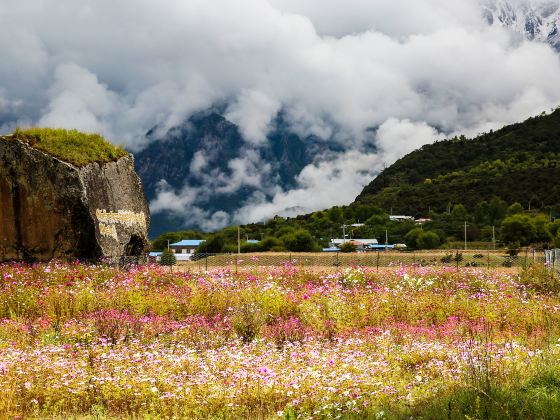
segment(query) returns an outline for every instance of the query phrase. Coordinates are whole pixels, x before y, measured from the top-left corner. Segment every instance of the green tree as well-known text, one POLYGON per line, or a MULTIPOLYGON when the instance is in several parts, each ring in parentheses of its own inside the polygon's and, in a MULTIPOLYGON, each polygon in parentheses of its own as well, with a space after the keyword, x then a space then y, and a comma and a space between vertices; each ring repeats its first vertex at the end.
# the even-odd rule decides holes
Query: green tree
POLYGON ((465 208, 462 204, 455 204, 453 208, 451 214, 453 220, 457 222, 457 221, 462 222, 466 220, 467 220, 468 213, 467 212, 465 208))
POLYGON ((261 246, 262 251, 269 251, 273 249, 274 248, 282 247, 283 243, 277 238, 273 237, 267 237, 262 240, 260 244, 261 246))
POLYGON ((559 230, 556 235, 554 240, 553 244, 555 248, 560 248, 560 230, 559 230))
POLYGON ((355 220, 363 223, 367 220, 374 216, 382 216, 380 217, 386 216, 383 211, 379 208, 373 205, 367 204, 363 204, 355 207, 354 210, 354 216, 355 220))
POLYGON ((316 243, 314 239, 308 231, 300 229, 292 233, 285 235, 280 238, 284 245, 289 251, 298 252, 308 252, 313 251, 316 247, 316 243))
POLYGON ((475 222, 481 224, 485 224, 489 223, 490 217, 489 218, 490 211, 490 207, 491 207, 489 203, 485 201, 481 201, 475 208, 474 214, 474 218, 475 222))
POLYGON ((404 238, 405 244, 410 248, 415 249, 418 247, 417 240, 420 235, 424 232, 422 228, 414 228, 407 233, 404 238))
POLYGON ((156 251, 162 251, 167 248, 168 240, 170 244, 180 241, 184 239, 205 239, 206 235, 201 232, 193 230, 186 230, 188 231, 168 232, 163 234, 157 237, 152 243, 152 249, 156 251))
POLYGON ((488 225, 497 225, 505 218, 507 210, 507 203, 503 200, 498 197, 493 197, 489 204, 488 213, 488 225))
POLYGON ((560 219, 558 219, 554 221, 549 223, 548 228, 548 229, 555 238, 558 232, 560 232, 560 219))
POLYGON ((343 211, 340 207, 336 206, 331 208, 327 211, 328 217, 333 223, 339 224, 343 222, 343 211))
POLYGON ((240 249, 241 253, 255 253, 260 252, 262 251, 262 247, 260 243, 251 243, 245 242, 241 244, 240 249))
POLYGON ((514 244, 518 243, 522 246, 526 246, 532 243, 536 236, 536 227, 533 218, 525 214, 514 214, 507 217, 502 221, 500 231, 502 241, 508 246, 514 244))
POLYGON ((554 236, 549 229, 550 225, 549 218, 542 214, 540 214, 534 217, 535 231, 536 229, 534 241, 538 243, 545 244, 549 243, 553 240, 554 236))
POLYGON ((419 234, 416 240, 417 249, 433 249, 437 248, 440 244, 440 238, 435 232, 427 231, 428 232, 423 232, 419 234))
POLYGON ((522 214, 524 211, 524 209, 520 203, 517 202, 508 207, 506 214, 507 216, 511 216, 517 214, 522 214))
POLYGON ((388 223, 390 219, 389 218, 386 214, 374 214, 365 221, 365 224, 369 226, 384 226, 388 223))
POLYGON ((200 244, 196 251, 197 254, 204 253, 220 253, 224 252, 225 241, 223 235, 219 233, 213 235, 204 242, 200 244))

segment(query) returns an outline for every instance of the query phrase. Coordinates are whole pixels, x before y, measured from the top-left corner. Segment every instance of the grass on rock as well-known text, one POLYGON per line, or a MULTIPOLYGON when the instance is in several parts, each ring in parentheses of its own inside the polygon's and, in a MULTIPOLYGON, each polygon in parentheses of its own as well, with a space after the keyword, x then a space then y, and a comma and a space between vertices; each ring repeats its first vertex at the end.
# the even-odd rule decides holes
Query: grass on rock
POLYGON ((87 134, 76 130, 72 130, 49 128, 37 128, 23 129, 17 128, 13 134, 14 138, 25 142, 35 149, 40 150, 68 163, 81 167, 94 162, 103 163, 117 160, 124 156, 128 153, 120 146, 116 147, 107 141, 100 134, 87 134))

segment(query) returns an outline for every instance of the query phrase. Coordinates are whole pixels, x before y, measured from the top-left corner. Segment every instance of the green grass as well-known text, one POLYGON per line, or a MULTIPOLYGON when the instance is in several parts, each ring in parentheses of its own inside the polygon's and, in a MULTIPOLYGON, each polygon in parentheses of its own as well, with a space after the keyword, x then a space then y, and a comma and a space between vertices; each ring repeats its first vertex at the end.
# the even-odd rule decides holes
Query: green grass
POLYGON ((80 132, 76 130, 72 130, 48 128, 37 128, 23 129, 17 128, 13 134, 14 138, 25 142, 34 148, 49 154, 59 159, 79 167, 95 162, 102 163, 114 161, 128 154, 122 147, 115 147, 98 134, 89 134, 80 132))
POLYGON ((518 384, 506 384, 500 383, 487 390, 474 387, 460 387, 450 393, 446 393, 439 398, 432 398, 408 411, 394 413, 389 410, 388 418, 402 418, 409 417, 413 418, 478 419, 557 419, 560 415, 560 371, 555 367, 548 366, 532 375, 529 379, 518 384))

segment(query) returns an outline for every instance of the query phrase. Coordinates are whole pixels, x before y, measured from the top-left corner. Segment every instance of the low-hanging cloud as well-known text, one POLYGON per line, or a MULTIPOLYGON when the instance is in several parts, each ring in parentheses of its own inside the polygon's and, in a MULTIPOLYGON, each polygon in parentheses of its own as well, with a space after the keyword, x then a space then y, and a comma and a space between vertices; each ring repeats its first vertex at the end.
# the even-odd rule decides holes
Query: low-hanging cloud
MULTIPOLYGON (((145 132, 157 125, 163 131, 184 121, 189 115, 217 104, 226 104, 225 115, 238 125, 247 142, 247 153, 228 164, 236 178, 229 187, 218 174, 219 182, 206 186, 224 191, 248 185, 262 187, 262 194, 253 197, 232 219, 247 221, 254 217, 267 217, 290 208, 319 208, 350 201, 383 163, 389 164, 409 150, 442 136, 460 133, 474 134, 528 117, 560 104, 560 60, 557 53, 545 43, 530 42, 498 25, 489 26, 482 16, 480 3, 472 0, 349 0, 341 3, 316 0, 118 0, 28 0, 24 2, 0 1, 0 24, 4 35, 0 39, 0 130, 7 131, 18 125, 53 125, 101 132, 115 142, 139 151, 147 142, 145 132), (280 109, 291 128, 301 136, 314 135, 339 141, 347 151, 335 161, 313 163, 301 173, 295 191, 283 191, 270 185, 270 167, 263 170, 250 150, 265 146, 269 127, 280 109), (379 153, 360 153, 372 127, 378 129, 379 153), (332 167, 346 166, 336 177, 328 174, 332 167), (344 194, 330 194, 329 187, 344 189, 344 194)), ((183 212, 196 204, 197 196, 164 188, 151 210, 183 212), (174 200, 173 208, 162 203, 174 200)), ((201 209, 200 220, 209 217, 215 225, 231 222, 230 217, 207 215, 201 209)), ((210 171, 202 155, 190 167, 196 171, 210 171)))

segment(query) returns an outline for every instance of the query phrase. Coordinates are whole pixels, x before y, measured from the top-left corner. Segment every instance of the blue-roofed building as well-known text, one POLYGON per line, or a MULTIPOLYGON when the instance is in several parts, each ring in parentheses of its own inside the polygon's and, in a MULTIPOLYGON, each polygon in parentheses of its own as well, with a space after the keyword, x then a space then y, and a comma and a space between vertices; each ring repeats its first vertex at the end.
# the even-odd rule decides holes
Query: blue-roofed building
POLYGON ((323 252, 339 252, 340 250, 340 248, 336 247, 330 247, 328 248, 323 248, 323 252))
POLYGON ((261 242, 258 240, 252 239, 250 239, 246 241, 246 243, 251 244, 257 244, 261 242))
POLYGON ((195 251, 201 243, 206 242, 203 240, 184 240, 171 244, 170 243, 170 248, 173 253, 177 254, 178 260, 189 260, 191 256, 195 251))

